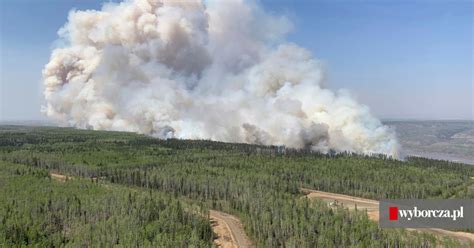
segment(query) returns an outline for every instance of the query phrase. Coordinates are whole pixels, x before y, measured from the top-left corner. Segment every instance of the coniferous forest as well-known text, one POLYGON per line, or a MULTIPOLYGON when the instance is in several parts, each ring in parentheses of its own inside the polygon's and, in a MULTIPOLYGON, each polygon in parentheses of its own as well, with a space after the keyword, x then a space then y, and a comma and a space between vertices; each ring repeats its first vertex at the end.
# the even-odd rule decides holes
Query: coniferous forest
POLYGON ((226 143, 201 140, 161 140, 135 133, 76 130, 71 128, 0 126, 0 247, 212 247, 214 236, 208 214, 210 209, 219 210, 240 217, 248 236, 256 247, 455 247, 462 245, 455 240, 438 238, 430 234, 404 231, 400 229, 381 229, 376 222, 370 221, 365 211, 350 211, 342 207, 330 207, 322 201, 302 197, 301 187, 374 199, 389 198, 474 198, 474 166, 420 158, 409 158, 405 161, 395 160, 381 155, 365 156, 347 153, 320 154, 306 150, 287 149, 283 147, 226 143), (66 175, 71 178, 63 182, 51 179, 51 173, 66 175))

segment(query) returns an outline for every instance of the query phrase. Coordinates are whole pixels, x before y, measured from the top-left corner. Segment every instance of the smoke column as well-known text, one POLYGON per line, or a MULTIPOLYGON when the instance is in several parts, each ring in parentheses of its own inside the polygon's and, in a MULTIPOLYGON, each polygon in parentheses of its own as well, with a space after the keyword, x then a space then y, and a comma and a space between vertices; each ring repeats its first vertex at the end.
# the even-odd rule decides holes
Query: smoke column
POLYGON ((398 157, 398 145, 394 133, 372 116, 366 106, 359 104, 345 91, 334 92, 326 88, 322 64, 305 49, 284 40, 286 34, 291 28, 291 23, 284 17, 273 16, 266 13, 255 3, 240 0, 208 1, 131 0, 120 3, 105 3, 101 10, 71 11, 66 24, 58 32, 62 46, 53 51, 49 62, 43 70, 45 104, 41 109, 46 115, 71 126, 101 130, 113 130, 130 131, 152 135, 161 138, 209 139, 221 141, 281 145, 297 148, 310 148, 319 152, 338 151, 349 151, 366 154, 381 153, 398 157))

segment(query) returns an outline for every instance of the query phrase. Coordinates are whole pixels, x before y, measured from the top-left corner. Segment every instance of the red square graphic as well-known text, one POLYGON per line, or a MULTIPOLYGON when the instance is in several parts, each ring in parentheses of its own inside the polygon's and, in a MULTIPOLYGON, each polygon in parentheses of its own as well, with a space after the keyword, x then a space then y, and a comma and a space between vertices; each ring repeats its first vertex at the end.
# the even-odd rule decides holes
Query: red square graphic
POLYGON ((393 206, 389 207, 389 220, 391 221, 398 220, 398 207, 391 207, 393 206))

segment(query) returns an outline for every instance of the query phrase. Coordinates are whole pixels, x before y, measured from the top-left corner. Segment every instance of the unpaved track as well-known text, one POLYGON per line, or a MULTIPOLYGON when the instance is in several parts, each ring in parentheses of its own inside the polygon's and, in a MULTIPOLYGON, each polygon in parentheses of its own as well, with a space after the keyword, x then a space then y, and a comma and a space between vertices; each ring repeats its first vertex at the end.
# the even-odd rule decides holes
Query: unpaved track
POLYGON ((224 248, 248 248, 252 247, 251 241, 245 233, 242 225, 239 219, 236 217, 220 211, 210 210, 210 217, 213 222, 212 229, 219 236, 215 241, 216 244, 224 248))
MULTIPOLYGON (((368 215, 369 219, 379 222, 379 202, 375 200, 368 199, 340 194, 338 194, 302 188, 301 191, 309 198, 315 198, 320 199, 328 203, 334 203, 336 200, 339 205, 341 204, 349 209, 354 209, 356 205, 358 210, 367 210, 368 215)), ((448 236, 454 238, 458 240, 463 244, 469 244, 469 242, 474 242, 474 234, 465 232, 458 232, 435 228, 422 228, 414 229, 410 228, 406 230, 415 231, 421 231, 433 234, 440 236, 448 236)))

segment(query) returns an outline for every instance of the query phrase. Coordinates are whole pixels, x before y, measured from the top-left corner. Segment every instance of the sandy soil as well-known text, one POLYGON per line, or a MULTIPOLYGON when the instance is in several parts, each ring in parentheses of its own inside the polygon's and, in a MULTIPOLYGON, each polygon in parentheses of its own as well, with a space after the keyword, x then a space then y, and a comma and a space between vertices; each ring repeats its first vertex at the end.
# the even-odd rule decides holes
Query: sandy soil
POLYGON ((375 220, 373 221, 378 221, 379 217, 379 205, 378 201, 374 200, 356 197, 345 195, 319 191, 307 189, 304 188, 300 190, 309 198, 317 198, 322 200, 333 206, 338 205, 343 206, 351 210, 356 208, 362 210, 367 210, 370 219, 375 220))
MULTIPOLYGON (((51 171, 50 174, 51 178, 58 181, 63 182, 67 181, 65 180, 70 180, 74 179, 74 177, 68 176, 54 172, 51 171)), ((90 178, 93 182, 97 182, 100 179, 104 179, 104 177, 99 178, 95 177, 90 177, 90 178)))
POLYGON ((237 247, 235 243, 235 239, 232 234, 229 227, 228 226, 224 220, 218 217, 217 218, 215 213, 210 215, 211 220, 211 224, 213 231, 217 236, 217 237, 214 241, 215 244, 220 247, 227 248, 233 248, 237 247))
POLYGON ((252 247, 250 239, 247 236, 244 231, 243 226, 238 218, 223 212, 212 210, 210 210, 210 217, 212 222, 212 226, 214 233, 216 233, 218 237, 214 242, 219 246, 225 248, 247 248, 252 247))
MULTIPOLYGON (((302 188, 301 191, 309 198, 315 198, 320 199, 326 202, 332 206, 336 205, 341 205, 350 209, 354 209, 357 205, 357 209, 363 210, 366 209, 369 217, 369 219, 379 222, 379 202, 375 200, 368 199, 339 194, 332 193, 302 188)), ((442 236, 448 236, 454 238, 458 240, 464 244, 469 244, 469 242, 474 242, 474 234, 465 232, 457 232, 434 228, 423 228, 411 229, 411 228, 406 230, 415 231, 419 231, 426 232, 437 235, 442 236)))
POLYGON ((64 181, 72 179, 72 177, 66 176, 64 175, 51 172, 50 171, 50 175, 52 179, 62 182, 66 182, 64 181))

